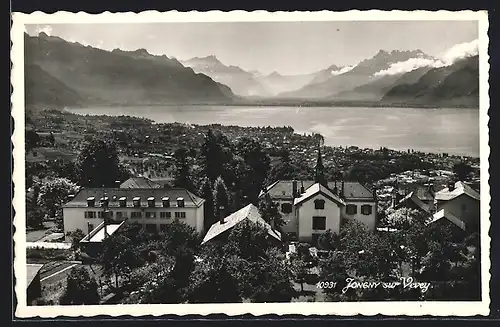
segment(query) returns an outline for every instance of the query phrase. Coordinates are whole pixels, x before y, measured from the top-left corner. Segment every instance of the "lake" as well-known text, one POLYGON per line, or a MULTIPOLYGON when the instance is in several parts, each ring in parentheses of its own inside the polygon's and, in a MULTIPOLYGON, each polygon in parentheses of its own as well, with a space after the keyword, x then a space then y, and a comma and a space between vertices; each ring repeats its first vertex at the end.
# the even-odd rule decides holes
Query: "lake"
POLYGON ((68 109, 72 113, 95 115, 125 115, 143 117, 161 123, 170 123, 175 122, 202 125, 216 123, 224 125, 253 126, 292 126, 297 133, 321 133, 325 138, 325 145, 336 146, 357 146, 361 148, 379 148, 384 146, 391 149, 404 150, 411 149, 426 152, 446 153, 479 157, 479 109, 431 109, 397 108, 333 107, 254 107, 232 106, 152 106, 138 107, 131 106, 117 108, 103 107, 68 109))

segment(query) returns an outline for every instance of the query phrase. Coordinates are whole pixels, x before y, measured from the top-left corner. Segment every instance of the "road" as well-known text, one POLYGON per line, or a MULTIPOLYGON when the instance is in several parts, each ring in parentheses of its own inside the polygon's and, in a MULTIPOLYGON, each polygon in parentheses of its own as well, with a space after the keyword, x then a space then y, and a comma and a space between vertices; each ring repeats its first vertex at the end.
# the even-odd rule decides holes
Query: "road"
POLYGON ((80 264, 76 262, 49 262, 44 265, 40 272, 40 281, 42 285, 47 284, 53 284, 65 278, 72 271, 70 270, 80 264))
POLYGON ((26 242, 26 248, 35 248, 54 249, 70 249, 71 247, 71 243, 64 243, 46 242, 26 242))

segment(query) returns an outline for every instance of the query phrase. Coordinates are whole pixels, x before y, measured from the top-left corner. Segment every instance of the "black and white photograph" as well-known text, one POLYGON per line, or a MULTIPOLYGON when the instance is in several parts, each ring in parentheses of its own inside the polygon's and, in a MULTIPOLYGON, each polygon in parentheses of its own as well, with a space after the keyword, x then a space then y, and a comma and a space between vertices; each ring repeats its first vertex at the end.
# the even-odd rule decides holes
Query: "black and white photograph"
POLYGON ((359 12, 286 13, 242 12, 103 14, 14 14, 12 59, 14 92, 12 113, 17 127, 13 135, 14 151, 15 260, 17 315, 49 317, 66 316, 222 313, 233 314, 328 314, 483 315, 489 313, 489 274, 488 95, 487 12, 359 12))

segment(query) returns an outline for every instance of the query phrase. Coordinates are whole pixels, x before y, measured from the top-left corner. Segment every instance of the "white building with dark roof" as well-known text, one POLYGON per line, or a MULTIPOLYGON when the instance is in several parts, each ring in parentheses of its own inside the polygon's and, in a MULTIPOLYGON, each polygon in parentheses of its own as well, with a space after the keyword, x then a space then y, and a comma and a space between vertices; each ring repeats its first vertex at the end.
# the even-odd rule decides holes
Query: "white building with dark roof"
POLYGON ((343 181, 329 182, 327 186, 310 180, 304 181, 281 180, 273 183, 260 193, 259 197, 270 196, 272 201, 279 204, 279 208, 285 223, 282 229, 291 239, 309 242, 315 242, 318 236, 328 230, 338 234, 344 220, 356 220, 365 224, 369 229, 374 230, 376 226, 377 210, 376 194, 358 182, 347 182, 343 181))
POLYGON ((204 204, 205 200, 184 189, 178 188, 83 188, 66 203, 63 207, 64 230, 65 236, 69 232, 79 229, 88 235, 104 222, 105 212, 108 212, 109 222, 114 224, 124 221, 141 224, 148 230, 152 232, 167 228, 169 223, 176 218, 192 227, 199 233, 203 232, 204 210, 204 204))

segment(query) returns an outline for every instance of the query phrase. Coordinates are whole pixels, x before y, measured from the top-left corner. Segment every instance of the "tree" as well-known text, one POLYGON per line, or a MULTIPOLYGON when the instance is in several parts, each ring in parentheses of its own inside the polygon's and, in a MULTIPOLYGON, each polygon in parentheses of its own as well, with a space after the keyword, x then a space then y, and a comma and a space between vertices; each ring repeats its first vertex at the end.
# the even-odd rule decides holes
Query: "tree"
POLYGON ((25 137, 26 146, 26 150, 29 151, 36 147, 39 143, 41 139, 40 138, 40 137, 35 131, 31 130, 26 130, 25 137))
POLYGON ((75 231, 69 232, 68 231, 67 237, 68 235, 71 239, 71 244, 72 244, 71 248, 74 250, 78 250, 80 247, 80 242, 85 236, 85 235, 81 229, 76 229, 75 231))
POLYGON ((224 253, 230 253, 246 260, 256 261, 265 256, 265 251, 272 247, 271 237, 266 228, 257 223, 255 223, 249 220, 241 222, 231 229, 226 243, 224 246, 224 253))
POLYGON ((94 278, 89 274, 88 270, 83 267, 73 268, 67 279, 67 283, 66 288, 59 302, 64 305, 92 305, 99 304, 100 300, 98 289, 98 285, 94 278))
POLYGON ((67 179, 63 178, 55 178, 42 184, 38 196, 37 203, 46 215, 51 218, 55 218, 59 228, 62 228, 63 223, 62 214, 62 205, 68 202, 68 196, 77 192, 79 188, 78 186, 67 179))
POLYGON ((131 241, 123 233, 119 233, 106 237, 105 237, 102 243, 102 252, 99 259, 102 265, 104 274, 109 277, 115 275, 115 287, 119 288, 119 277, 124 277, 129 276, 130 271, 139 266, 143 263, 143 260, 141 259, 137 249, 131 246, 131 241))
POLYGON ((107 142, 100 140, 93 140, 84 147, 80 153, 77 160, 80 184, 85 187, 116 187, 116 181, 121 181, 128 178, 128 174, 120 164, 116 147, 113 143, 107 142))
POLYGON ((274 228, 280 229, 285 223, 279 210, 278 203, 274 203, 267 193, 259 202, 258 206, 261 217, 274 228))
POLYGON ((291 264, 293 275, 294 280, 301 285, 301 292, 305 291, 304 290, 303 285, 307 280, 308 271, 307 266, 305 261, 298 257, 291 259, 291 264))
POLYGON ((270 159, 267 153, 265 153, 258 141, 245 137, 237 141, 236 148, 237 154, 242 157, 249 169, 248 174, 242 182, 244 186, 244 194, 248 197, 250 202, 256 202, 259 193, 263 186, 270 168, 270 159))
POLYGON ((332 232, 331 229, 328 230, 324 233, 321 234, 318 239, 318 244, 321 249, 326 250, 334 250, 339 248, 340 246, 340 239, 338 234, 332 232))
POLYGON ((212 256, 204 256, 202 261, 198 262, 189 280, 188 295, 188 301, 192 303, 237 303, 242 301, 240 288, 237 280, 232 276, 231 262, 234 258, 234 256, 225 255, 216 252, 212 256))
POLYGON ((229 204, 230 202, 229 197, 229 193, 225 183, 223 179, 219 176, 216 180, 214 184, 213 196, 214 206, 214 219, 219 219, 228 215, 229 209, 229 204))
POLYGON ((51 131, 48 137, 47 136, 47 141, 49 142, 51 146, 54 146, 55 144, 55 138, 52 132, 51 131))
POLYGON ((227 169, 232 159, 231 145, 226 137, 222 133, 214 134, 210 129, 205 136, 204 142, 201 147, 200 154, 200 162, 206 177, 210 179, 211 183, 214 183, 217 178, 221 176, 225 179, 228 179, 230 173, 230 169, 227 169))
POLYGON ((214 205, 213 192, 213 188, 210 181, 208 177, 206 177, 202 180, 200 189, 198 193, 205 200, 204 205, 204 230, 209 230, 210 226, 218 220, 214 218, 214 205))
POLYGON ((33 189, 32 195, 26 191, 26 222, 27 226, 33 228, 38 229, 43 227, 43 219, 45 214, 41 207, 37 204, 38 196, 39 198, 40 187, 38 183, 33 183, 32 189, 33 189))
POLYGON ((175 165, 174 186, 184 188, 190 191, 194 191, 194 187, 190 172, 188 159, 189 159, 187 149, 181 148, 174 152, 175 165))
POLYGON ((349 276, 348 271, 349 267, 345 264, 345 254, 341 251, 331 251, 327 257, 319 262, 319 280, 337 283, 337 287, 333 288, 326 288, 322 290, 332 299, 338 300, 343 299, 347 297, 352 297, 352 291, 346 294, 342 294, 339 290, 345 288, 346 281, 349 276))
POLYGON ((467 180, 468 177, 471 172, 473 171, 471 166, 468 164, 464 162, 460 162, 453 165, 453 171, 458 179, 461 181, 467 180))

